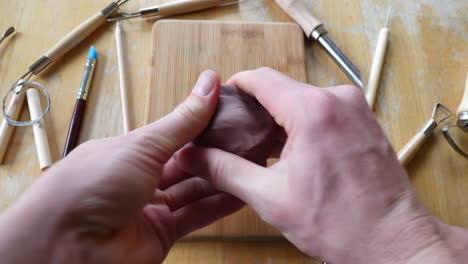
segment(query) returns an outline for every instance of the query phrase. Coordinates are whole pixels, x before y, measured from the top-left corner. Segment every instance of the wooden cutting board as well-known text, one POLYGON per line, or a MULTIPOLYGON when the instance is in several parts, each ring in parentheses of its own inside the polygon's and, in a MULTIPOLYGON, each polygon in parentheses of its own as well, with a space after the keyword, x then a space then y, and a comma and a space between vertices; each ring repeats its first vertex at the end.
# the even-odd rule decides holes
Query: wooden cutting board
MULTIPOLYGON (((296 24, 286 23, 253 23, 206 21, 164 20, 156 23, 153 29, 152 44, 151 78, 150 82, 146 115, 146 124, 157 120, 172 111, 181 101, 187 97, 201 72, 207 69, 212 69, 219 73, 222 83, 238 72, 266 66, 279 70, 297 80, 306 82, 305 51, 303 34, 301 30, 296 24)), ((247 237, 256 238, 280 236, 276 230, 262 221, 251 208, 246 208, 241 211, 193 234, 191 238, 210 237, 222 237, 226 238, 247 237)))

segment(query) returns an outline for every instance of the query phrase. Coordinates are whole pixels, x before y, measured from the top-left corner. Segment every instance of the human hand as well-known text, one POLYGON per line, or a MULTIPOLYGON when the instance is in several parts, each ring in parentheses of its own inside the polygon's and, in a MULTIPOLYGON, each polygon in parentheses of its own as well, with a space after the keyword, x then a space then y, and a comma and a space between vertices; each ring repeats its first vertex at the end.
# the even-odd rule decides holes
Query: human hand
POLYGON ((207 181, 183 172, 175 164, 173 154, 198 135, 208 123, 215 109, 220 89, 219 79, 214 72, 205 72, 201 76, 190 97, 172 113, 157 122, 119 137, 85 143, 49 170, 8 210, 0 218, 0 263, 161 263, 175 241, 189 233, 241 208, 243 203, 230 195, 216 191, 207 181))
POLYGON ((178 154, 177 164, 189 173, 205 177, 219 189, 232 194, 252 206, 265 221, 275 226, 293 243, 304 252, 332 263, 452 263, 452 255, 459 256, 462 250, 451 252, 448 248, 461 241, 457 246, 459 250, 468 245, 468 239, 448 239, 453 230, 430 215, 417 198, 406 175, 389 143, 370 110, 361 91, 351 86, 341 86, 321 89, 295 81, 276 71, 266 68, 237 74, 229 81, 257 98, 286 132, 288 140, 278 146, 282 149, 279 161, 269 168, 262 167, 229 153, 220 150, 195 147, 186 148, 178 154), (435 258, 430 252, 438 252, 435 258))

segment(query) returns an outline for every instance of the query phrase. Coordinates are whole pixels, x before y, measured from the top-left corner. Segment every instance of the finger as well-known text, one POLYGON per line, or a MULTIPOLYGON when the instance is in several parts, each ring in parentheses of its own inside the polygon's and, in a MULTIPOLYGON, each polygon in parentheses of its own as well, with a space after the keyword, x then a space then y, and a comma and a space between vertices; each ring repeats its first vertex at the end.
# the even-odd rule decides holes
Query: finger
POLYGON ((164 190, 168 188, 173 185, 192 177, 194 176, 190 174, 183 170, 178 166, 176 161, 174 157, 165 164, 163 168, 160 182, 158 186, 159 189, 164 190))
POLYGON ((193 202, 200 199, 213 195, 219 192, 208 181, 198 177, 194 177, 183 181, 177 184, 173 185, 164 191, 165 200, 169 207, 171 211, 175 211, 189 203, 193 202))
POLYGON ((268 111, 275 119, 275 120, 280 126, 285 127, 287 118, 293 111, 293 109, 297 103, 297 98, 299 98, 304 89, 313 89, 313 87, 297 81, 275 70, 268 68, 262 68, 252 71, 246 71, 238 73, 229 79, 228 83, 233 84, 255 97, 268 111))
POLYGON ((229 193, 248 203, 255 202, 255 197, 259 195, 266 184, 265 184, 268 179, 265 175, 266 169, 235 155, 221 150, 193 147, 189 147, 180 152, 176 163, 183 169, 192 174, 205 178, 213 184, 216 189, 229 193))
POLYGON ((175 152, 199 135, 208 124, 215 110, 220 90, 220 83, 219 78, 215 72, 211 71, 206 71, 201 74, 190 96, 171 113, 158 121, 128 134, 128 138, 135 138, 133 142, 142 147, 142 150, 147 156, 152 158, 161 164, 165 164, 175 152))
POLYGON ((238 199, 226 193, 221 193, 196 201, 185 206, 173 213, 177 224, 177 237, 182 237, 198 229, 206 226, 221 218, 229 215, 241 209, 244 205, 244 203, 238 199))
POLYGON ((363 90, 356 87, 352 85, 339 85, 341 86, 328 87, 324 89, 327 90, 335 95, 339 98, 344 102, 356 109, 361 111, 362 113, 362 110, 367 110, 368 112, 372 112, 371 111, 368 106, 363 90))

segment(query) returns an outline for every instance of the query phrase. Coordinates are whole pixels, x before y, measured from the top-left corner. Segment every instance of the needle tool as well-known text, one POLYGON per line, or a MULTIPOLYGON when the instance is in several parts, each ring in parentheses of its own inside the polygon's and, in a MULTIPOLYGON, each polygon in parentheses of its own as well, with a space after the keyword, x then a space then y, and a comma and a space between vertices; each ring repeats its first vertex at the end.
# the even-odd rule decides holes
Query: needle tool
MULTIPOLYGON (((45 68, 58 60, 76 46, 80 43, 98 28, 106 23, 108 18, 117 12, 120 7, 129 0, 117 0, 108 5, 108 6, 94 15, 70 32, 45 53, 34 63, 29 67, 28 71, 19 78, 28 81, 33 75, 37 75, 42 72, 45 68)), ((9 117, 5 112, 5 105, 2 106, 3 114, 8 123, 17 126, 24 126, 33 125, 41 120, 34 120, 27 122, 19 122, 9 117)), ((16 81, 10 88, 4 98, 6 98, 15 90, 18 85, 16 81)))
POLYGON ((81 128, 81 124, 84 116, 84 112, 89 91, 98 57, 98 54, 94 47, 91 47, 88 56, 85 66, 84 72, 77 98, 75 103, 75 107, 71 119, 67 137, 63 154, 64 159, 77 145, 79 133, 81 128))
POLYGON ((392 8, 391 3, 388 11, 385 25, 380 31, 375 52, 371 68, 367 85, 366 90, 366 99, 368 103, 370 108, 373 109, 375 103, 377 92, 379 85, 386 52, 387 48, 388 41, 389 31, 388 25, 392 8))
POLYGON ((434 107, 431 118, 427 121, 423 128, 399 151, 398 155, 398 159, 403 166, 405 166, 417 152, 426 141, 429 136, 433 134, 438 125, 446 120, 452 116, 452 112, 448 108, 438 102, 434 107))
POLYGON ((363 90, 363 85, 360 72, 357 68, 335 44, 327 35, 328 31, 324 28, 322 23, 307 10, 303 0, 276 0, 279 6, 301 26, 308 38, 312 37, 327 53, 355 85, 363 90))
POLYGON ((163 17, 193 12, 226 5, 235 4, 239 2, 239 0, 177 0, 155 6, 150 7, 141 9, 139 11, 132 13, 122 12, 118 14, 114 17, 108 19, 108 21, 116 21, 134 18, 139 17, 146 18, 163 17))
POLYGON ((128 106, 127 91, 126 74, 124 58, 122 35, 122 31, 120 26, 120 22, 117 22, 115 32, 118 63, 120 83, 122 109, 124 129, 124 133, 128 133, 130 131, 129 118, 128 106))
POLYGON ((468 132, 468 71, 467 73, 464 93, 461 102, 457 110, 457 120, 456 124, 444 126, 442 129, 442 133, 449 144, 457 153, 466 158, 468 158, 467 152, 462 149, 455 141, 449 132, 449 128, 458 128, 464 133, 468 132))
POLYGON ((12 35, 15 31, 15 29, 12 25, 12 27, 9 27, 0 37, 0 44, 7 38, 12 35))

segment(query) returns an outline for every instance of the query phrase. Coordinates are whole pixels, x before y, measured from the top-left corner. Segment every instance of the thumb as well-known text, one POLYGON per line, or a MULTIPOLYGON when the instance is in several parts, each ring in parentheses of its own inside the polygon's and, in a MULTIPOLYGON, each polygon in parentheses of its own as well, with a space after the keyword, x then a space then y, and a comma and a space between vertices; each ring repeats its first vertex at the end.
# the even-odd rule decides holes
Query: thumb
POLYGON ((247 203, 252 205, 259 199, 255 197, 261 195, 263 189, 268 185, 267 169, 233 154, 217 149, 210 149, 190 146, 183 149, 178 153, 176 162, 179 167, 185 171, 191 174, 206 178, 219 190, 233 195, 247 203))
POLYGON ((201 74, 190 96, 171 113, 159 120, 149 125, 139 129, 129 134, 136 138, 137 144, 144 146, 145 152, 161 164, 165 164, 175 152, 199 135, 208 124, 216 108, 217 103, 220 90, 220 83, 218 75, 213 71, 208 70, 201 74))

